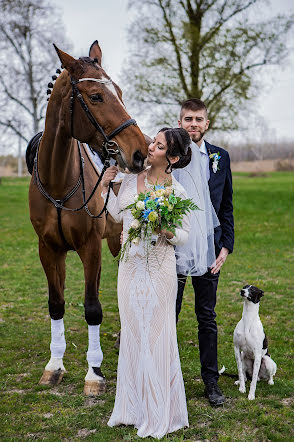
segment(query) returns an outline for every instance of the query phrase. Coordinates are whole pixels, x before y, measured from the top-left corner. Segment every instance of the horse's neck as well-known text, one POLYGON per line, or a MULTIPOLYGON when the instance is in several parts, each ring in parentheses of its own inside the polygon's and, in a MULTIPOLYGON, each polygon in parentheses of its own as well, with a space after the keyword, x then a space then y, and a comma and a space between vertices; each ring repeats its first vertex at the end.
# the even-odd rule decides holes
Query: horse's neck
POLYGON ((80 172, 80 164, 77 146, 75 140, 63 134, 62 130, 56 131, 51 131, 46 128, 43 135, 39 151, 39 159, 38 163, 40 179, 44 186, 53 191, 56 195, 70 190, 78 179, 80 172))

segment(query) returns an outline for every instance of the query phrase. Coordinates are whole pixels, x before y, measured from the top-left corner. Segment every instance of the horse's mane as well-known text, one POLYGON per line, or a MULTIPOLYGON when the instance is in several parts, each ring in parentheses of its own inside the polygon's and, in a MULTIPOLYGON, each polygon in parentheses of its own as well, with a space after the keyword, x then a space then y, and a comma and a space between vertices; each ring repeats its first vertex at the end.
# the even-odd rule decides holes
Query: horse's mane
POLYGON ((94 59, 90 57, 79 57, 79 61, 80 60, 86 63, 90 64, 96 68, 98 71, 99 69, 99 67, 97 65, 98 60, 95 57, 94 59))

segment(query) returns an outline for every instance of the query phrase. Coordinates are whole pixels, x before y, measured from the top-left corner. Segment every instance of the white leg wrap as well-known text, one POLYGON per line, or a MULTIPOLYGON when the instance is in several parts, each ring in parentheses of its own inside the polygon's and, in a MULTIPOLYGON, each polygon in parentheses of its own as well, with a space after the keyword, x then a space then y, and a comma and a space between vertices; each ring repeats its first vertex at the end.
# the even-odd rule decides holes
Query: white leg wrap
POLYGON ((89 367, 100 367, 103 359, 103 355, 100 344, 100 325, 88 325, 88 334, 89 344, 87 354, 87 359, 89 367))
POLYGON ((66 347, 66 343, 64 333, 64 324, 63 319, 57 320, 55 320, 51 319, 51 342, 50 346, 51 354, 51 358, 61 359, 63 358, 66 347))

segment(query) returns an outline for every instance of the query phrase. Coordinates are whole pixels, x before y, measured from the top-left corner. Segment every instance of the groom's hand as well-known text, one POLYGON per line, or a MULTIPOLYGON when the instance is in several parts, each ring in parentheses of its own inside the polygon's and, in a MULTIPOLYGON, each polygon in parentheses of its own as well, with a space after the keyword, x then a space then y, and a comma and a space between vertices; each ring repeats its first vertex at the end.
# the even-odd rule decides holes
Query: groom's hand
POLYGON ((214 274, 215 274, 219 272, 227 257, 229 253, 229 251, 227 248, 223 247, 220 252, 215 262, 215 264, 212 268, 211 266, 211 273, 214 274))

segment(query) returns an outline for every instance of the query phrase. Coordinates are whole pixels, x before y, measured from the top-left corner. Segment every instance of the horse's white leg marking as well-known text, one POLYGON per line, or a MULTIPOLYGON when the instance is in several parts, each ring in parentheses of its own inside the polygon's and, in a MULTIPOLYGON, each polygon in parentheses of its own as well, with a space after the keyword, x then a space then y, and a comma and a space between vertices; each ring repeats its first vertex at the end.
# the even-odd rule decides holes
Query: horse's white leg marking
POLYGON ((51 356, 50 360, 44 369, 48 371, 53 371, 60 370, 65 371, 63 363, 63 358, 65 351, 66 347, 66 343, 64 333, 64 324, 63 319, 55 320, 51 319, 51 345, 50 343, 51 356))
POLYGON ((100 325, 88 325, 88 336, 89 342, 87 354, 87 359, 89 367, 85 380, 88 381, 102 380, 103 378, 95 374, 92 367, 100 367, 103 359, 103 355, 102 350, 100 344, 100 325))

